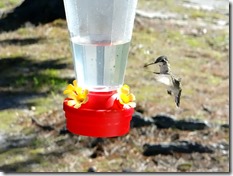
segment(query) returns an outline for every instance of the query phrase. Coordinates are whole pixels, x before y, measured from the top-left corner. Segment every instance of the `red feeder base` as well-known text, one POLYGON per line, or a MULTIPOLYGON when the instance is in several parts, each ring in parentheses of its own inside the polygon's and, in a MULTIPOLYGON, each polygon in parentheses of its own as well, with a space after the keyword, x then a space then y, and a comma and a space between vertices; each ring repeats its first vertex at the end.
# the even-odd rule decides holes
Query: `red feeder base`
POLYGON ((88 102, 84 104, 79 108, 77 109, 71 106, 68 106, 67 103, 69 99, 65 99, 63 103, 63 108, 65 112, 67 129, 71 132, 75 134, 86 136, 97 137, 113 137, 120 136, 124 135, 128 133, 130 129, 130 122, 132 118, 132 114, 134 113, 134 108, 125 109, 116 99, 114 95, 117 91, 112 91, 110 92, 89 92, 88 97, 88 102))

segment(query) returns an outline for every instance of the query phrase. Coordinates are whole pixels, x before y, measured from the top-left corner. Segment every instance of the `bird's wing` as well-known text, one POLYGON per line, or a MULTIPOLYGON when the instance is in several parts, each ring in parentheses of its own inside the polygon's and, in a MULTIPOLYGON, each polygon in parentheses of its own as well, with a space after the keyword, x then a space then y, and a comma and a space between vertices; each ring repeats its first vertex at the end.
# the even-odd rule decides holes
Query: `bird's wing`
POLYGON ((172 84, 171 76, 168 74, 156 74, 155 78, 156 80, 157 81, 164 84, 168 86, 171 86, 172 84))
POLYGON ((175 102, 177 106, 178 108, 180 104, 180 98, 182 90, 183 89, 178 89, 178 91, 174 93, 175 98, 175 102))

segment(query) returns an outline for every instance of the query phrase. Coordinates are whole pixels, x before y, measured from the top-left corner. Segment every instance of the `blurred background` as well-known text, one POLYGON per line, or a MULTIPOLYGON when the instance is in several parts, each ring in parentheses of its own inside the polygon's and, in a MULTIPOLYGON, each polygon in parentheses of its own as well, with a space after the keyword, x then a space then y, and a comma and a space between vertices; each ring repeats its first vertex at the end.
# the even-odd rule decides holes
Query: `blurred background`
POLYGON ((126 136, 105 139, 80 136, 71 134, 65 127, 65 119, 62 107, 64 98, 63 91, 75 78, 73 67, 69 38, 62 0, 32 0, 1 0, 0 5, 0 148, 0 171, 9 172, 139 172, 229 172, 229 2, 225 0, 179 0, 175 1, 165 0, 138 0, 136 15, 125 79, 125 83, 129 85, 137 100, 137 105, 131 124, 131 131, 126 136), (182 78, 182 90, 180 108, 176 108, 173 98, 166 91, 162 85, 154 81, 152 72, 155 67, 144 69, 144 64, 151 62, 160 55, 166 55, 170 61, 172 72, 182 78))

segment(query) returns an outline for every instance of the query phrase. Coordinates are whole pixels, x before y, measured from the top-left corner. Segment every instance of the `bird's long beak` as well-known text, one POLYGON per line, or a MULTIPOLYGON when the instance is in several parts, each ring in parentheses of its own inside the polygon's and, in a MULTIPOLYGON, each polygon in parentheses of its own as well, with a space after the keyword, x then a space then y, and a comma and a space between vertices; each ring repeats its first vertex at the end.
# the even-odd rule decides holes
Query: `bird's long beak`
POLYGON ((147 66, 155 64, 155 62, 152 63, 146 64, 145 63, 144 67, 148 67, 147 66))

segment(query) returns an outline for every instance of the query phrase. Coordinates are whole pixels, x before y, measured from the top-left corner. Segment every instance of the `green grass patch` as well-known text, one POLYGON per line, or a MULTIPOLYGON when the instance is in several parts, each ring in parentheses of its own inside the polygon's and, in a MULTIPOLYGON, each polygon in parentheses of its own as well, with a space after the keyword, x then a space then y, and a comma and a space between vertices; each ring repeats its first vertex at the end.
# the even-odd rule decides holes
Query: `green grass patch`
POLYGON ((206 36, 206 40, 210 47, 216 50, 221 52, 224 51, 225 51, 229 44, 229 31, 225 32, 218 32, 218 35, 216 32, 211 34, 207 37, 206 36))
POLYGON ((60 92, 53 93, 55 92, 53 92, 49 94, 45 97, 34 98, 27 101, 28 104, 31 104, 36 107, 35 114, 35 115, 39 115, 54 109, 62 108, 64 97, 62 91, 60 92))
POLYGON ((17 125, 17 123, 20 117, 20 115, 23 115, 23 111, 21 110, 17 110, 17 111, 13 109, 9 110, 1 110, 0 113, 0 121, 1 119, 0 127, 0 131, 6 133, 10 132, 11 133, 20 131, 23 127, 17 125), (13 127, 15 128, 12 128, 13 127))
POLYGON ((222 80, 223 79, 217 76, 211 75, 209 75, 208 78, 208 80, 207 80, 209 84, 213 84, 211 85, 216 86, 220 84, 221 84, 222 80))
POLYGON ((0 3, 0 8, 5 9, 9 9, 13 8, 21 3, 23 0, 1 0, 0 3))
POLYGON ((59 77, 60 73, 58 70, 54 69, 46 69, 39 74, 32 77, 33 87, 35 90, 44 89, 48 90, 50 92, 57 92, 61 90, 61 89, 67 85, 67 81, 59 77))

